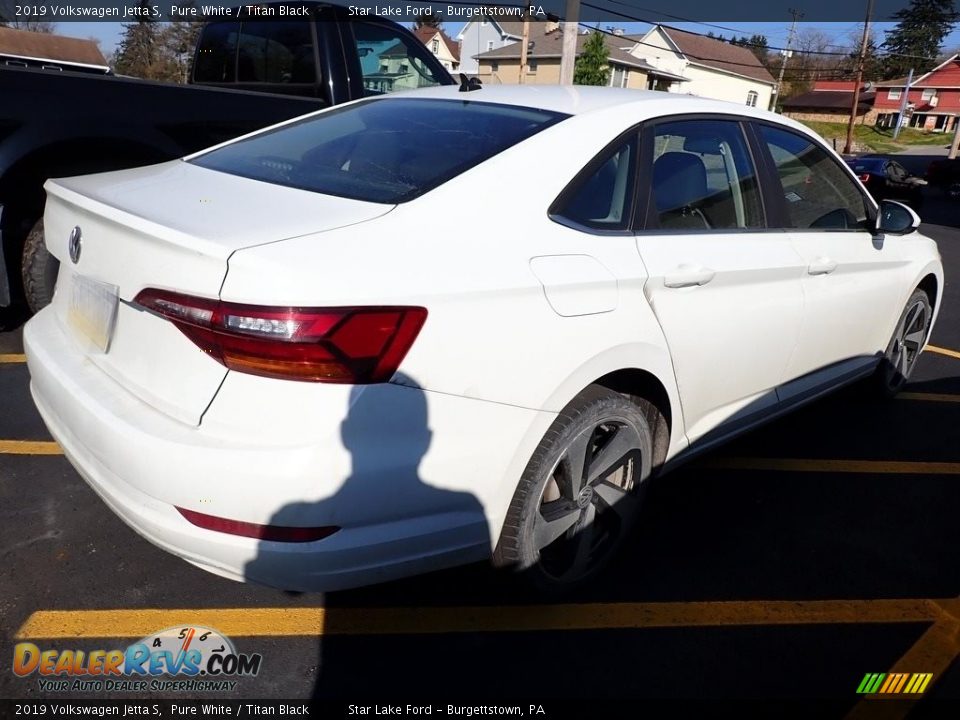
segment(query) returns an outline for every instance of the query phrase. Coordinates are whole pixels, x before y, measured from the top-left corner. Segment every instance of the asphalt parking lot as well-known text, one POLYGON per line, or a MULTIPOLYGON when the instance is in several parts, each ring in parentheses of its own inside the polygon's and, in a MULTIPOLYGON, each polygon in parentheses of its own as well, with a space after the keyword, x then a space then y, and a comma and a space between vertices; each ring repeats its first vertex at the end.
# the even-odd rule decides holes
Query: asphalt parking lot
MULTIPOLYGON (((0 697, 36 700, 64 695, 41 690, 36 675, 20 679, 10 670, 14 644, 25 640, 50 649, 115 649, 164 628, 193 624, 217 628, 233 639, 239 650, 264 656, 258 676, 242 678, 226 698, 338 698, 351 703, 412 701, 475 704, 512 699, 541 704, 559 714, 566 699, 628 699, 635 710, 658 698, 723 702, 804 700, 820 703, 807 718, 937 717, 960 709, 960 608, 960 282, 960 206, 931 190, 924 207, 925 231, 939 242, 948 282, 933 339, 906 391, 896 401, 876 401, 853 387, 805 408, 658 480, 648 497, 635 541, 590 588, 549 604, 529 598, 483 564, 333 595, 291 594, 214 577, 154 548, 119 521, 73 471, 47 433, 30 400, 18 330, 0 333, 0 697), (867 674, 931 674, 920 694, 885 697, 857 694, 867 674)), ((89 693, 90 697, 130 697, 129 691, 89 693)))

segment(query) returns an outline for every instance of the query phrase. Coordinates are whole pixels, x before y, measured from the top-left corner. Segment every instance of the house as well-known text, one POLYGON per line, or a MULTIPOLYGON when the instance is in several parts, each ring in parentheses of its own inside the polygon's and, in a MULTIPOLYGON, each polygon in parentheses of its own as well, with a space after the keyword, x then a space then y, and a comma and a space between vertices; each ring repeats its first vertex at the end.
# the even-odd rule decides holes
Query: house
POLYGON ((107 62, 95 41, 57 35, 0 27, 0 64, 9 66, 36 67, 58 70, 66 69, 71 70, 104 73, 110 72, 107 62))
MULTIPOLYGON (((784 115, 798 120, 807 121, 845 122, 849 119, 856 85, 855 81, 815 81, 813 88, 808 92, 786 99, 783 103, 784 115)), ((870 85, 862 85, 858 101, 857 113, 858 121, 862 124, 875 124, 878 112, 874 107, 875 93, 868 89, 870 85)))
POLYGON ((410 68, 410 55, 405 43, 391 40, 384 41, 358 41, 357 45, 365 89, 380 93, 385 93, 416 88, 427 83, 421 75, 410 68))
POLYGON ((682 78, 683 83, 675 82, 660 89, 733 102, 754 107, 767 108, 776 82, 759 60, 749 49, 720 40, 662 25, 656 25, 643 36, 624 36, 634 43, 627 52, 635 57, 643 59, 658 70, 682 78))
POLYGON ((422 26, 413 30, 416 36, 440 61, 447 70, 452 73, 460 70, 460 44, 448 36, 442 29, 428 26, 422 26))
MULTIPOLYGON (((960 113, 960 55, 953 55, 929 72, 914 78, 907 97, 905 126, 934 131, 949 132, 955 128, 957 118, 960 113)), ((874 105, 878 115, 877 124, 882 127, 891 127, 895 125, 906 89, 906 78, 876 82, 876 99, 874 105)))
MULTIPOLYGON (((563 33, 559 22, 530 22, 525 83, 532 84, 559 84, 563 33)), ((661 71, 622 48, 634 45, 620 36, 604 35, 610 69, 609 85, 616 87, 647 89, 651 87, 651 83, 662 82, 672 83, 682 81, 681 77, 661 71)), ((476 56, 479 67, 477 75, 484 83, 519 84, 521 43, 512 43, 476 56)), ((582 53, 588 34, 580 34, 577 38, 577 57, 582 53)))
POLYGON ((461 51, 460 71, 469 75, 476 75, 479 71, 479 65, 476 56, 482 53, 497 49, 509 44, 518 42, 522 39, 523 21, 508 21, 497 19, 485 15, 466 23, 457 36, 461 51))

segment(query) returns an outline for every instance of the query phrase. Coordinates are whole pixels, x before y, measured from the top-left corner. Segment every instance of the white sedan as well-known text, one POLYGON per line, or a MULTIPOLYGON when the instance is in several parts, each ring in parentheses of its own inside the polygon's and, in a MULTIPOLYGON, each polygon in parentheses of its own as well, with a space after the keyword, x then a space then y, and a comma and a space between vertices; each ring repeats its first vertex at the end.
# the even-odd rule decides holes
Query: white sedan
POLYGON ((435 88, 371 99, 303 117, 180 160, 145 168, 47 182, 46 244, 62 265, 54 303, 29 322, 25 342, 36 405, 72 464, 117 515, 150 542, 214 573, 294 589, 337 590, 486 558, 522 569, 540 586, 567 586, 591 578, 628 534, 650 477, 702 450, 851 381, 865 377, 888 396, 903 386, 927 341, 944 288, 936 243, 917 232, 918 216, 897 202, 877 206, 840 158, 815 135, 795 122, 753 108, 658 92, 545 87, 435 88))

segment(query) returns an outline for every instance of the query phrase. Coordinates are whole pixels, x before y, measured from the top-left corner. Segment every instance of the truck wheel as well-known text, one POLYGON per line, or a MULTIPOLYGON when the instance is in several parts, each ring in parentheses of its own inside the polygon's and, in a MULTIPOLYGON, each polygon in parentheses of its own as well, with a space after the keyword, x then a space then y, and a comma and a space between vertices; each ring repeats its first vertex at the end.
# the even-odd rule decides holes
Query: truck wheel
POLYGON ((35 313, 50 303, 52 299, 59 271, 59 261, 47 251, 44 239, 43 219, 36 222, 30 231, 25 241, 22 258, 22 278, 25 296, 30 312, 35 313))

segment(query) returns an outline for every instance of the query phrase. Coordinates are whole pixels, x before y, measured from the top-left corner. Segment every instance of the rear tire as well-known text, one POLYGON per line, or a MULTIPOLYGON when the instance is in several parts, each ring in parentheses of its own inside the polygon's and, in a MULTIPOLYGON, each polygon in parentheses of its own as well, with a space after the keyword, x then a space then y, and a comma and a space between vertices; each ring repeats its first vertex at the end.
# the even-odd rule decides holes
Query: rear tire
POLYGON ((523 474, 509 508, 502 533, 494 553, 494 564, 512 566, 541 592, 555 593, 575 588, 593 577, 608 563, 634 526, 653 465, 653 434, 643 407, 625 396, 595 384, 585 389, 560 413, 536 449, 523 474))
POLYGON ((43 220, 39 219, 32 227, 25 240, 22 258, 22 278, 25 298, 31 313, 35 313, 52 302, 59 270, 59 261, 47 251, 44 238, 43 220))
POLYGON ((872 379, 875 390, 883 397, 892 398, 904 387, 913 371, 929 333, 933 312, 930 299, 924 291, 917 289, 909 298, 896 327, 894 334, 880 363, 872 379))

